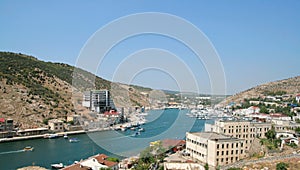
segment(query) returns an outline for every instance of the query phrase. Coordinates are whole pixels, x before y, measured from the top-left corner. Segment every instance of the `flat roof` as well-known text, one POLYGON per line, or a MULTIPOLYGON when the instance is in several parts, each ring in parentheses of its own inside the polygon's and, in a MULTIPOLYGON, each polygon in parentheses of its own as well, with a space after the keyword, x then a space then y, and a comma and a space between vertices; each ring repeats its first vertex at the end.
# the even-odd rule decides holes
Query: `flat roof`
POLYGON ((240 140, 242 139, 237 139, 239 138, 229 136, 214 132, 192 132, 194 133, 187 132, 189 133, 205 139, 212 140, 240 140))

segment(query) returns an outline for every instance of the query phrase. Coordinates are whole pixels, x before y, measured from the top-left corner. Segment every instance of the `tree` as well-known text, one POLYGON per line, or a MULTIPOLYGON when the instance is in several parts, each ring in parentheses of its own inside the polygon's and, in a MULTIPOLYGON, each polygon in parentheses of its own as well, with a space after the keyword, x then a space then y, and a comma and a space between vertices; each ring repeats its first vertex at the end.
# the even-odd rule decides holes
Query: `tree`
POLYGON ((276 170, 287 170, 288 166, 289 165, 283 162, 279 162, 281 163, 277 163, 276 166, 276 170))
POLYGON ((265 135, 267 138, 268 139, 272 141, 276 138, 276 133, 274 127, 273 127, 265 133, 265 135))
POLYGON ((209 166, 207 162, 204 167, 206 169, 204 170, 209 170, 209 166))

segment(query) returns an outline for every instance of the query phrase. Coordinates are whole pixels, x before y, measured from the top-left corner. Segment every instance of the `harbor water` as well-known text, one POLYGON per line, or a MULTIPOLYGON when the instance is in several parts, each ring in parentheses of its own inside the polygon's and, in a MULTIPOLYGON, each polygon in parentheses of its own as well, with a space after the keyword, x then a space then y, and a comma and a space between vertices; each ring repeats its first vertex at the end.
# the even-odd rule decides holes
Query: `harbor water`
POLYGON ((137 131, 135 130, 128 130, 124 132, 120 131, 109 131, 95 132, 86 134, 74 135, 68 137, 78 138, 80 142, 71 143, 66 139, 62 138, 50 139, 38 139, 10 142, 4 143, 0 143, 0 159, 1 169, 6 170, 11 170, 26 166, 35 165, 51 169, 51 164, 61 162, 66 165, 72 164, 74 161, 78 161, 81 159, 85 159, 95 154, 102 153, 114 157, 122 158, 137 155, 142 150, 148 146, 150 142, 163 139, 184 139, 186 132, 202 131, 207 120, 200 120, 186 116, 187 110, 170 109, 166 110, 156 110, 150 111, 147 117, 147 123, 141 126, 146 130, 136 135, 137 131), (34 151, 24 152, 22 149, 27 146, 34 146, 34 151))

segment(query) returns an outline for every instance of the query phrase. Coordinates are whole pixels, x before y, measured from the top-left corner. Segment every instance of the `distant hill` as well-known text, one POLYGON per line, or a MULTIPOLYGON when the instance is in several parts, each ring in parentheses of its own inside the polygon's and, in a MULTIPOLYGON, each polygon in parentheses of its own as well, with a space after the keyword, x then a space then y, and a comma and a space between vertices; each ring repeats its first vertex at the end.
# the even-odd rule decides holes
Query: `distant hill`
POLYGON ((243 102, 245 98, 246 99, 257 98, 265 96, 266 96, 287 95, 293 98, 294 97, 298 94, 300 93, 300 76, 290 78, 267 83, 254 87, 240 93, 231 96, 222 101, 219 105, 226 105, 232 102, 239 103, 243 102))
POLYGON ((0 52, 0 117, 11 118, 20 125, 25 128, 31 128, 43 125, 48 119, 55 118, 63 118, 67 115, 88 113, 88 110, 80 106, 82 98, 82 92, 86 90, 97 89, 113 89, 112 94, 116 107, 141 106, 149 106, 148 96, 146 95, 153 89, 136 86, 132 86, 118 83, 112 83, 81 69, 75 68, 67 64, 47 62, 41 61, 34 57, 22 54, 18 54, 9 52, 0 52), (74 78, 77 80, 73 82, 74 78))

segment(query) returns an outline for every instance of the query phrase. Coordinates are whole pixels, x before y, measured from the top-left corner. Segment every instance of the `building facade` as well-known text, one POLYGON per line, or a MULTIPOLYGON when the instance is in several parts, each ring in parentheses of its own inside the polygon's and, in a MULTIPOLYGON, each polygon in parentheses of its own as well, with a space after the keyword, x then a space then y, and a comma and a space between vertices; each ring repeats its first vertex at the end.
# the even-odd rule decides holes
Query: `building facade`
POLYGON ((49 130, 57 132, 62 131, 64 131, 64 128, 63 121, 56 119, 52 119, 48 121, 49 130))
POLYGON ((240 160, 246 157, 245 152, 244 144, 244 140, 229 136, 213 132, 201 132, 191 133, 187 132, 186 135, 186 147, 187 151, 193 159, 204 163, 208 163, 209 166, 214 166, 230 164, 240 160))
POLYGON ((271 129, 272 125, 271 123, 267 123, 253 122, 246 120, 218 120, 212 125, 208 125, 204 126, 206 127, 205 131, 210 131, 215 132, 245 140, 245 146, 246 152, 250 149, 253 142, 255 138, 265 138, 265 133, 269 130, 271 129))
POLYGON ((85 107, 87 107, 92 111, 100 113, 105 113, 103 112, 108 111, 115 108, 113 101, 111 98, 110 93, 108 90, 91 90, 93 91, 88 91, 84 92, 83 96, 83 100, 82 105, 85 107))

